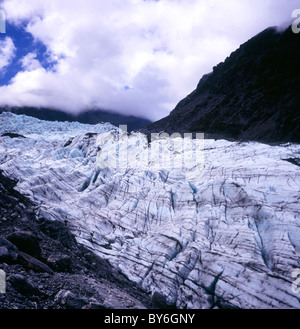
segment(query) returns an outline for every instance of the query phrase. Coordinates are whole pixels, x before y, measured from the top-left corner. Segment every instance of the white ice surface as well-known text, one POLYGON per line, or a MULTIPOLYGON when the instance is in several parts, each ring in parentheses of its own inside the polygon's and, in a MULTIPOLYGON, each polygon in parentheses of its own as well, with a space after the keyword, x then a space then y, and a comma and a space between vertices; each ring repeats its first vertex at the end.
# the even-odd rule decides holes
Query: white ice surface
MULTIPOLYGON (((113 168, 105 169, 99 166, 99 141, 102 142, 102 151, 110 149, 106 141, 110 135, 116 136, 119 130, 109 124, 89 125, 70 123, 47 122, 24 116, 2 113, 0 117, 0 136, 6 132, 22 134, 25 138, 0 137, 0 168, 7 176, 18 180, 17 189, 37 203, 39 216, 68 222, 78 241, 108 260, 132 280, 138 282, 147 290, 161 293, 179 308, 237 307, 248 308, 300 308, 300 295, 292 292, 292 271, 300 266, 300 168, 284 159, 300 159, 300 145, 292 144, 273 146, 251 142, 243 143, 220 140, 205 140, 203 148, 204 166, 189 162, 189 170, 172 169, 168 170, 131 166, 126 170, 113 168)), ((128 163, 134 163, 138 152, 130 148, 128 163)), ((192 152, 185 150, 188 156, 192 152)))

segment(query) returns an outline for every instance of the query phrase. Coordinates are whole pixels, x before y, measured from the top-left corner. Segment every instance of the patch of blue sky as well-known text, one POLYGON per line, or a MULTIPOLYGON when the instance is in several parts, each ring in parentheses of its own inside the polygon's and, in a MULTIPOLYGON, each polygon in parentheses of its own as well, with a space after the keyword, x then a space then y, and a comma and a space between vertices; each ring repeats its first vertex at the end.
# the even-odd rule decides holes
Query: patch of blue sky
POLYGON ((25 56, 30 53, 36 53, 36 59, 40 62, 41 66, 48 70, 54 70, 55 68, 56 61, 51 60, 46 46, 40 41, 34 38, 30 33, 26 31, 26 23, 17 26, 10 23, 6 21, 6 33, 0 35, 0 39, 3 39, 7 37, 11 38, 16 48, 15 55, 12 59, 11 63, 1 71, 0 76, 0 86, 8 85, 13 77, 19 72, 24 70, 22 66, 21 59, 25 56))

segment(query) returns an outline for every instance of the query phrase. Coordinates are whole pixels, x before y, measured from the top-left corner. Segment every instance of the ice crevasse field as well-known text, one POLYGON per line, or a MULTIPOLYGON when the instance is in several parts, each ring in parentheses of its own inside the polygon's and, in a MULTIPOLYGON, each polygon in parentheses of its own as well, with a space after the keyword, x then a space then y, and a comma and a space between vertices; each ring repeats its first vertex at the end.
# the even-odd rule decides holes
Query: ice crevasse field
MULTIPOLYGON (((169 303, 181 308, 239 307, 244 308, 300 308, 300 295, 291 289, 294 279, 291 273, 300 267, 300 145, 291 143, 274 146, 255 142, 231 142, 224 140, 205 139, 199 144, 201 157, 195 158, 194 148, 185 148, 184 167, 152 165, 162 154, 153 152, 149 160, 149 148, 140 133, 134 133, 121 143, 115 143, 123 133, 109 123, 93 125, 63 122, 48 122, 25 116, 5 112, 0 115, 0 169, 7 176, 18 181, 16 188, 35 202, 37 216, 66 222, 77 240, 111 263, 131 280, 142 285, 144 289, 164 295, 169 303), (126 151, 127 159, 119 156, 121 151, 126 151), (111 161, 108 166, 103 165, 108 156, 111 161)), ((152 141, 151 150, 159 150, 158 141, 152 141)), ((173 152, 173 160, 181 156, 180 152, 173 152)))

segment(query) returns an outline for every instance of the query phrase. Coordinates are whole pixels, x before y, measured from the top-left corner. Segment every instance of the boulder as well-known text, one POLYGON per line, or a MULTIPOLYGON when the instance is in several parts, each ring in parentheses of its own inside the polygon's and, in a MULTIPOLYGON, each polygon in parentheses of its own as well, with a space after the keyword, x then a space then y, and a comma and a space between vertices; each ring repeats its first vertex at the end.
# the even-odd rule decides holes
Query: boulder
POLYGON ((5 239, 0 237, 0 263, 5 263, 3 262, 9 263, 13 263, 17 260, 18 256, 18 248, 13 244, 9 241, 5 239))
POLYGON ((35 272, 40 272, 53 273, 52 269, 47 265, 30 255, 27 254, 23 252, 20 252, 19 254, 18 261, 21 265, 27 269, 30 269, 34 271, 35 272))
POLYGON ((89 304, 89 300, 87 298, 83 297, 79 297, 75 296, 75 294, 68 290, 60 290, 55 297, 55 301, 60 304, 66 308, 75 309, 82 309, 85 305, 89 304))
POLYGON ((33 233, 29 231, 19 231, 11 234, 6 237, 7 239, 15 245, 22 251, 35 257, 39 257, 41 253, 41 251, 39 243, 39 238, 33 233))
POLYGON ((41 291, 30 282, 27 278, 20 274, 11 274, 7 279, 8 282, 18 291, 22 294, 27 296, 32 295, 37 295, 35 296, 41 295, 41 291))
POLYGON ((50 255, 48 259, 47 260, 47 264, 54 270, 60 272, 68 272, 70 269, 72 264, 71 257, 67 255, 61 254, 57 254, 59 255, 50 255))

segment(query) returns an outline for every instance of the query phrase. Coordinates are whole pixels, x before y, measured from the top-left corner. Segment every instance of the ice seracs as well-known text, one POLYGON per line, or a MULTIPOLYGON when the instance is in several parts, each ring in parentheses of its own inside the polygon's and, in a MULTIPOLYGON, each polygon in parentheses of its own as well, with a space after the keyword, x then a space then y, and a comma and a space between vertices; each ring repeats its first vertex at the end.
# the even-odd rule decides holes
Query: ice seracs
MULTIPOLYGON (((37 204, 39 216, 64 221, 68 224, 78 241, 108 260, 132 280, 141 284, 145 289, 164 295, 169 303, 181 308, 300 308, 300 295, 291 290, 294 279, 291 272, 300 267, 300 168, 286 159, 300 159, 300 145, 288 144, 273 146, 251 142, 231 142, 223 140, 205 140, 202 147, 204 159, 200 172, 196 162, 187 170, 176 168, 129 167, 125 170, 113 167, 109 168, 99 165, 99 147, 108 152, 111 146, 104 142, 112 135, 118 138, 120 130, 108 124, 91 126, 74 123, 57 123, 41 121, 33 118, 4 113, 0 117, 0 135, 8 132, 22 135, 27 138, 0 137, 0 168, 7 176, 18 180, 17 189, 27 195, 37 204)), ((131 145, 128 155, 132 162, 139 155, 131 145)), ((138 134, 130 137, 140 140, 138 134)))

